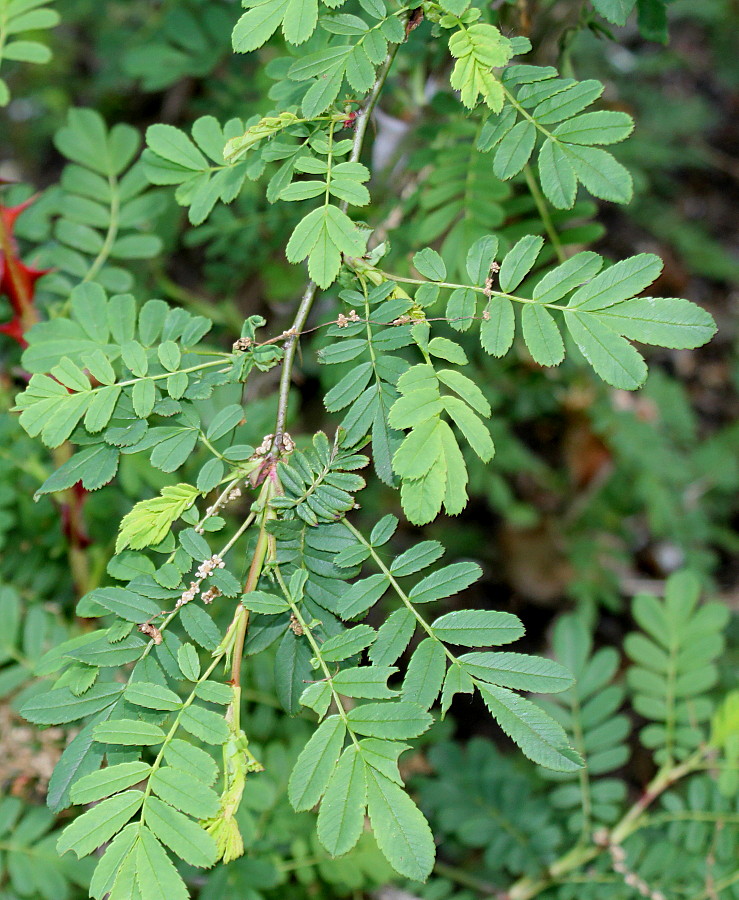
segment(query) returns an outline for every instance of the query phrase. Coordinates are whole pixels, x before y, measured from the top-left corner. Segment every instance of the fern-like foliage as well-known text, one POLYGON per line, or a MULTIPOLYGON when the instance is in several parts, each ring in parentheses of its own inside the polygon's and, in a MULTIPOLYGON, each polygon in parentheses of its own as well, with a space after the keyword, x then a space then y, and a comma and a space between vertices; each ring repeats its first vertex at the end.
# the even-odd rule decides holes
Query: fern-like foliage
POLYGON ((629 671, 629 684, 633 693, 635 709, 652 723, 643 728, 640 735, 643 744, 653 750, 656 759, 663 764, 683 758, 697 747, 704 736, 702 726, 710 717, 713 707, 707 693, 717 680, 716 662, 724 646, 722 633, 727 621, 727 608, 721 604, 711 603, 699 606, 700 584, 690 573, 679 573, 669 577, 663 602, 647 594, 634 598, 633 617, 642 630, 627 636, 626 649, 635 666, 629 671))
MULTIPOLYGON (((556 811, 543 795, 541 788, 528 774, 521 771, 489 742, 478 738, 470 741, 465 748, 450 742, 434 746, 429 753, 429 760, 439 777, 424 779, 421 786, 421 800, 435 826, 449 841, 453 840, 464 848, 478 848, 483 851, 484 870, 496 880, 524 875, 535 875, 551 862, 562 845, 562 829, 556 818, 556 811)), ((455 849, 445 841, 445 853, 452 855, 455 849)))
POLYGON ((558 619, 553 636, 553 649, 558 660, 573 673, 575 681, 572 687, 554 700, 540 702, 566 730, 573 745, 585 760, 583 770, 573 777, 559 776, 556 780, 563 783, 549 794, 549 801, 558 809, 569 811, 567 826, 570 831, 582 834, 585 840, 589 840, 595 827, 612 824, 617 820, 626 795, 625 784, 619 779, 607 776, 623 766, 630 754, 626 741, 631 729, 629 719, 619 711, 625 696, 625 688, 614 680, 620 665, 619 655, 613 647, 605 647, 593 652, 591 635, 581 619, 572 614, 558 619))
POLYGON ((126 124, 118 124, 108 129, 101 115, 92 109, 70 109, 65 125, 55 133, 55 143, 59 151, 70 163, 64 167, 59 187, 50 188, 40 202, 42 215, 49 223, 49 241, 40 250, 38 261, 50 270, 41 283, 45 290, 66 299, 74 285, 81 283, 97 283, 113 293, 130 291, 135 282, 127 266, 154 256, 162 250, 162 239, 151 232, 153 223, 162 211, 164 198, 151 192, 140 163, 135 162, 142 141, 136 129, 126 124))

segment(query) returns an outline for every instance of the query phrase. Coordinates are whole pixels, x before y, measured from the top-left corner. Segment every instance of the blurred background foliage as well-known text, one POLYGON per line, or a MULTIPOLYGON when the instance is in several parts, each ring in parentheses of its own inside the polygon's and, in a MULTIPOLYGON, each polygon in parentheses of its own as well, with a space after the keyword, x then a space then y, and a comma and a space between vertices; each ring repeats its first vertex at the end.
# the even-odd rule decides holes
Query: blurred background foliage
MULTIPOLYGON (((444 542, 449 557, 472 556, 485 567, 476 605, 515 611, 527 625, 526 649, 548 650, 552 621, 571 609, 593 630, 595 645, 619 646, 632 627, 630 598, 644 589, 660 594, 667 575, 688 564, 711 592, 735 612, 739 601, 739 449, 737 339, 737 181, 739 177, 739 72, 735 39, 739 16, 736 0, 640 2, 641 18, 616 29, 583 0, 494 0, 501 28, 533 40, 533 62, 606 82, 605 105, 630 112, 637 120, 636 134, 617 151, 635 177, 635 200, 625 209, 588 200, 553 216, 564 245, 591 247, 613 258, 650 250, 666 260, 659 293, 692 298, 712 312, 720 327, 715 340, 697 351, 650 350, 648 385, 635 395, 612 390, 571 362, 543 371, 523 349, 501 361, 483 355, 460 335, 494 411, 495 465, 471 467, 471 503, 459 520, 441 520, 423 532, 444 542), (669 13, 669 43, 661 16, 669 13)), ((2 70, 13 95, 0 120, 0 204, 7 207, 38 195, 14 226, 23 260, 55 269, 37 284, 36 303, 41 317, 63 313, 65 161, 57 135, 73 106, 98 109, 108 126, 124 121, 140 134, 154 121, 188 127, 199 115, 212 114, 220 121, 268 113, 276 68, 287 50, 272 43, 247 57, 231 55, 230 35, 239 7, 234 0, 57 0, 61 23, 47 39, 54 59, 43 67, 5 61, 2 70)), ((8 409, 24 379, 17 342, 0 333, 0 622, 0 789, 0 897, 73 897, 90 876, 82 865, 52 863, 54 819, 40 805, 65 736, 58 728, 34 735, 13 712, 30 692, 34 658, 75 627, 75 599, 105 579, 117 522, 137 498, 174 480, 134 457, 124 457, 116 484, 102 495, 68 493, 34 502, 33 493, 60 462, 23 434, 8 409)), ((392 269, 400 270, 416 249, 432 242, 452 267, 471 239, 491 230, 509 239, 545 230, 523 181, 499 182, 488 158, 475 149, 475 127, 448 95, 445 53, 422 28, 412 33, 377 117, 373 151, 373 206, 366 216, 391 240, 392 269)), ((472 703, 460 700, 407 764, 441 844, 439 868, 422 895, 429 900, 490 896, 499 880, 532 873, 562 847, 568 824, 544 797, 544 778, 505 757, 505 745, 472 703), (497 808, 517 810, 520 820, 490 829, 497 808), (467 814, 478 801, 486 811, 480 820, 467 814)), ((136 229, 156 239, 150 253, 124 262, 122 278, 142 297, 157 296, 214 319, 227 346, 247 315, 264 314, 275 333, 287 325, 304 273, 284 260, 283 247, 297 216, 290 204, 271 205, 250 181, 232 207, 219 206, 205 225, 190 228, 168 189, 150 189, 136 229)), ((369 835, 349 857, 332 862, 311 836, 310 813, 294 815, 285 799, 285 779, 309 726, 277 712, 270 663, 260 656, 250 668, 247 721, 269 771, 241 814, 248 857, 202 881, 201 897, 360 897, 387 881, 389 874, 369 835)), ((629 863, 658 878, 667 868, 680 884, 663 896, 710 897, 685 869, 686 858, 727 857, 726 838, 707 826, 684 835, 676 818, 672 834, 640 832, 629 850, 629 863)), ((304 350, 298 389, 302 399, 295 433, 330 426, 319 397, 342 373, 319 369, 314 356, 320 337, 304 350)), ((589 882, 564 885, 546 897, 625 898, 636 895, 601 857, 589 882)), ((273 419, 275 399, 268 375, 247 400, 243 441, 258 445, 273 419)), ((636 747, 616 764, 629 792, 651 775, 650 756, 636 747)), ((727 806, 706 775, 667 808, 727 806)), ((395 495, 377 484, 364 492, 360 514, 370 523, 397 506, 395 495)), ((730 689, 737 662, 735 614, 720 683, 730 689)), ((395 537, 398 551, 419 535, 408 526, 395 537)), ((13 309, 0 290, 0 322, 10 321, 13 309)))

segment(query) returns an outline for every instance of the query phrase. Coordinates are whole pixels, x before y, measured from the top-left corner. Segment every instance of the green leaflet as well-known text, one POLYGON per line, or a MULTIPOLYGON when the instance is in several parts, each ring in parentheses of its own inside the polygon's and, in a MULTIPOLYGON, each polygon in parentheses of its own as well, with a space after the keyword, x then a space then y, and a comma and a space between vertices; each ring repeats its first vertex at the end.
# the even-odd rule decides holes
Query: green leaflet
POLYGON ((144 827, 141 831, 138 843, 135 848, 135 868, 137 884, 143 898, 155 900, 187 900, 188 894, 185 884, 159 841, 149 829, 144 827))
POLYGON ((144 796, 142 791, 129 790, 103 801, 76 819, 66 827, 57 843, 57 851, 61 854, 71 850, 80 858, 90 853, 113 837, 138 810, 142 804, 144 796))
POLYGON ((432 833, 424 816, 405 792, 395 783, 374 769, 367 769, 368 812, 378 844, 395 869, 401 874, 414 880, 425 881, 434 865, 435 851, 432 833))
POLYGON ((84 776, 73 785, 71 792, 71 799, 75 804, 84 805, 97 801, 126 789, 144 780, 151 770, 149 763, 137 762, 123 763, 105 768, 84 776))
POLYGON ((498 645, 512 642, 522 636, 524 632, 523 625, 515 615, 505 612, 478 610, 461 610, 446 614, 436 619, 431 626, 435 634, 440 640, 454 644, 469 646, 498 645))
POLYGON ((465 654, 458 658, 459 663, 470 675, 483 681, 505 687, 541 693, 558 693, 572 686, 573 676, 560 664, 552 660, 511 652, 479 652, 465 654))
POLYGON ((123 690, 120 685, 96 684, 78 698, 67 688, 52 689, 29 700, 22 706, 22 714, 30 722, 43 725, 53 725, 71 722, 102 711, 113 704, 120 696, 123 690))
POLYGON ((369 703, 350 710, 347 717, 348 725, 357 733, 373 737, 401 740, 418 736, 423 733, 431 726, 432 718, 417 704, 402 700, 390 703, 369 703))
POLYGON ((443 683, 447 661, 443 646, 440 642, 427 637, 418 646, 411 657, 403 683, 401 695, 403 699, 417 704, 426 709, 430 709, 436 700, 443 683))
POLYGON ((202 827, 171 806, 153 796, 147 801, 146 814, 146 823, 154 835, 180 858, 191 865, 207 869, 217 861, 217 849, 215 841, 202 827))
MULTIPOLYGON (((525 343, 534 360, 542 366, 556 366, 563 360, 565 353, 564 345, 557 325, 552 315, 542 306, 532 304, 524 307, 521 317, 522 332, 525 343)), ((587 356, 589 362, 595 366, 591 357, 587 356)), ((596 366, 596 371, 602 373, 596 366)))
POLYGON ((217 794, 209 787, 187 774, 182 773, 172 766, 161 767, 155 772, 150 780, 151 787, 158 797, 167 804, 184 813, 199 819, 204 819, 216 815, 219 808, 219 799, 217 794))
POLYGON ((319 840, 332 856, 339 856, 349 851, 358 841, 363 828, 367 793, 367 779, 365 762, 357 747, 352 745, 345 750, 330 776, 318 815, 317 830, 319 840))
POLYGON ((293 807, 298 811, 313 808, 323 794, 340 755, 347 730, 339 716, 332 716, 321 723, 301 753, 291 774, 288 789, 288 796, 293 807))
POLYGON ((525 755, 544 766, 559 771, 570 772, 583 766, 577 754, 568 747, 565 733, 559 725, 532 702, 519 697, 505 688, 490 686, 477 682, 477 687, 487 707, 505 733, 515 741, 525 755))

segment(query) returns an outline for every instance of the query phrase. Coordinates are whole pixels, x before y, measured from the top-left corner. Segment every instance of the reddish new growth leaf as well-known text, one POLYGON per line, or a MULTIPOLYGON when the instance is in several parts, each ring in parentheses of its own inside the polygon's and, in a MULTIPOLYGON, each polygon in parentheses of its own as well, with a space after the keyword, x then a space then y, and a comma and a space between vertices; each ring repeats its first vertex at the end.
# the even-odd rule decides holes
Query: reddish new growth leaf
POLYGON ((0 295, 5 295, 9 300, 13 313, 11 320, 0 325, 0 333, 6 334, 24 347, 27 345, 23 334, 38 320, 38 315, 34 302, 35 285, 37 280, 48 271, 35 268, 24 263, 18 255, 18 246, 13 234, 14 227, 19 215, 35 201, 33 197, 23 203, 12 207, 0 205, 0 295))

